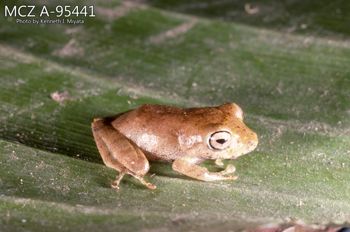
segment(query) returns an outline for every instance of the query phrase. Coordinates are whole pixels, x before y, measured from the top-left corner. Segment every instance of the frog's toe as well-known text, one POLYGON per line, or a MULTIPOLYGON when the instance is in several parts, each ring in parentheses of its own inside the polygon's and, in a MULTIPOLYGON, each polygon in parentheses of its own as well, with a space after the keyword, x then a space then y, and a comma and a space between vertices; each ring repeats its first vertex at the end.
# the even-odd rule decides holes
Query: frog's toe
POLYGON ((115 183, 115 181, 111 183, 111 187, 114 189, 119 190, 120 189, 119 184, 120 183, 115 183))
POLYGON ((236 170, 235 166, 231 164, 230 164, 226 166, 225 170, 221 171, 221 174, 224 175, 233 174, 236 170))
POLYGON ((155 185, 151 183, 146 181, 143 177, 139 176, 135 176, 135 175, 133 176, 137 179, 144 185, 149 189, 153 190, 156 189, 156 185, 155 185))
POLYGON ((215 165, 217 165, 219 167, 223 168, 224 166, 223 160, 221 159, 216 159, 215 161, 215 165))
POLYGON ((222 179, 227 180, 234 180, 238 179, 238 176, 234 176, 232 175, 230 176, 226 176, 222 179))
POLYGON ((155 185, 151 183, 147 183, 146 186, 147 188, 153 190, 157 188, 156 185, 155 185))
POLYGON ((111 187, 117 190, 118 190, 120 189, 119 185, 121 181, 125 174, 125 172, 120 172, 118 176, 116 178, 111 184, 111 187))

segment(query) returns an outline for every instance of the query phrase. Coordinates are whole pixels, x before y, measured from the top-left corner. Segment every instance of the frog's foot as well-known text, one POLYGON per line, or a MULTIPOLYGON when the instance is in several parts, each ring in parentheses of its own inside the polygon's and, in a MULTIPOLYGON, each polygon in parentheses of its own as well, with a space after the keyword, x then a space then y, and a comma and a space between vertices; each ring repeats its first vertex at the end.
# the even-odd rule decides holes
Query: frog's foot
POLYGON ((112 188, 119 189, 119 184, 124 175, 128 174, 136 178, 143 184, 150 189, 154 189, 157 188, 153 184, 146 182, 143 178, 149 169, 149 163, 145 155, 141 149, 134 143, 116 129, 107 121, 103 119, 95 119, 92 125, 92 129, 94 138, 98 149, 105 165, 118 171, 120 174, 112 184, 112 188))
POLYGON ((236 170, 235 166, 231 164, 228 164, 224 170, 220 172, 220 174, 226 177, 227 177, 228 180, 234 180, 238 179, 238 176, 234 176, 229 174, 233 174, 236 170), (227 176, 228 175, 230 176, 227 176))
POLYGON ((117 190, 119 190, 119 185, 122 179, 126 173, 124 172, 120 172, 119 174, 113 182, 112 181, 111 187, 117 190))
POLYGON ((235 166, 231 164, 228 164, 224 170, 220 172, 223 176, 224 175, 233 174, 236 170, 235 166))
MULTIPOLYGON (((128 174, 125 172, 120 172, 119 174, 113 182, 112 181, 111 187, 117 190, 121 189, 120 188, 119 185, 122 179, 125 175, 126 174, 128 174)), ((128 173, 131 175, 137 179, 144 185, 149 189, 154 190, 152 189, 156 189, 156 186, 146 181, 145 181, 143 177, 132 175, 134 174, 128 173)))
POLYGON ((151 183, 146 181, 143 177, 139 176, 132 175, 137 179, 144 185, 149 189, 153 190, 156 189, 156 185, 155 185, 151 183))
POLYGON ((230 180, 235 180, 239 177, 230 175, 227 174, 232 174, 235 170, 234 166, 232 165, 228 165, 225 170, 224 170, 220 172, 211 172, 209 171, 205 168, 198 165, 196 164, 200 161, 192 157, 184 157, 174 161, 172 166, 173 170, 174 170, 185 175, 199 180, 206 181, 230 180))
POLYGON ((225 167, 224 166, 224 164, 222 159, 216 159, 215 161, 215 165, 216 165, 221 168, 225 167))
POLYGON ((231 175, 229 176, 223 176, 225 177, 221 179, 223 180, 237 180, 238 178, 238 176, 231 175))

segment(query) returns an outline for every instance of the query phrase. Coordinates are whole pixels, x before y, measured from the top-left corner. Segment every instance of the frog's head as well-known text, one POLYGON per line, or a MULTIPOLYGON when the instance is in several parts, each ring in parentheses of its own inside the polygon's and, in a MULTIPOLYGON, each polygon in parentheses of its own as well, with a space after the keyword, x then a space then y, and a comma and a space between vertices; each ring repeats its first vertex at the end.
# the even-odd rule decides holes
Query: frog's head
POLYGON ((217 124, 212 128, 214 129, 207 134, 206 139, 207 145, 211 151, 212 150, 214 154, 217 152, 218 158, 229 159, 234 159, 240 156, 248 153, 252 151, 257 147, 258 143, 258 139, 257 134, 250 129, 244 124, 243 119, 243 111, 237 104, 233 103, 227 103, 216 108, 223 112, 223 117, 221 123, 217 124))
POLYGON ((187 109, 183 112, 184 116, 178 129, 177 130, 176 137, 180 148, 180 152, 188 155, 197 157, 201 159, 235 159, 254 150, 257 146, 258 142, 257 134, 246 126, 243 121, 243 112, 237 104, 233 103, 228 103, 223 105, 215 107, 195 108, 191 108, 187 109))
POLYGON ((258 141, 257 134, 246 126, 243 121, 243 112, 239 106, 234 103, 230 103, 215 107, 211 107, 203 109, 196 109, 192 112, 197 115, 196 119, 194 124, 200 133, 202 138, 199 143, 192 147, 189 152, 193 153, 193 155, 200 153, 202 158, 207 159, 234 159, 252 151, 257 147, 258 141))

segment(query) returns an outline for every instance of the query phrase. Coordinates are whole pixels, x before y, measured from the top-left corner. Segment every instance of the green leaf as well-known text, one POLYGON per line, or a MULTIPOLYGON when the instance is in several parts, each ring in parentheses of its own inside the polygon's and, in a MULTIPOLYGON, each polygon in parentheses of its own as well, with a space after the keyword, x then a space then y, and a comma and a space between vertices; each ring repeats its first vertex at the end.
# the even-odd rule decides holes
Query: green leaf
MULTIPOLYGON (((312 17, 307 12, 311 5, 299 2, 292 8, 310 22, 310 30, 290 32, 280 28, 284 21, 292 23, 296 13, 277 19, 271 24, 257 22, 272 11, 259 3, 260 14, 251 19, 240 10, 241 17, 234 17, 225 22, 210 17, 218 17, 215 8, 226 9, 225 5, 206 5, 208 14, 196 0, 191 8, 180 7, 182 3, 166 3, 151 2, 154 6, 131 2, 101 2, 95 6, 97 18, 86 18, 84 24, 37 25, 16 23, 14 18, 4 17, 0 20, 0 225, 1 231, 87 231, 139 230, 143 228, 157 230, 237 230, 262 224, 298 219, 311 223, 342 223, 350 220, 350 65, 350 44, 343 36, 349 34, 341 13, 338 18, 328 14, 318 4, 312 17), (104 166, 92 137, 90 125, 94 117, 111 115, 131 109, 145 103, 169 104, 189 107, 221 104, 234 101, 244 109, 247 124, 258 133, 260 142, 257 150, 234 161, 239 177, 238 181, 207 183, 193 180, 175 173, 169 164, 153 163, 148 179, 159 187, 154 191, 147 190, 131 177, 124 178, 119 193, 109 187, 117 172, 104 166), (52 93, 65 93, 67 97, 60 102, 53 100, 52 93), (209 17, 205 18, 171 12, 172 10, 209 17), (324 28, 326 34, 311 28, 324 28), (325 13, 330 21, 320 19, 325 13), (330 18, 339 24, 331 23, 330 18)), ((206 167, 213 168, 212 162, 206 162, 206 167)), ((10 3, 2 0, 0 8, 10 3)), ((54 2, 46 2, 46 6, 54 6, 54 2)))

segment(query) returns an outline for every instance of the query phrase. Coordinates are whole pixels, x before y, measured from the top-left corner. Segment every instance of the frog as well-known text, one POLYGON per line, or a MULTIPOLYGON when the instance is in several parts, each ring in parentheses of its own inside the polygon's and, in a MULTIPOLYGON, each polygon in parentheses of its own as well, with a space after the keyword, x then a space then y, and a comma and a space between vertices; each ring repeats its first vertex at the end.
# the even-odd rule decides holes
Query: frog
POLYGON ((171 163, 172 170, 187 177, 206 182, 229 180, 235 180, 239 177, 234 174, 237 168, 232 164, 224 165, 224 160, 232 160, 253 151, 258 146, 258 135, 243 122, 244 117, 242 109, 235 103, 226 103, 218 106, 183 108, 174 106, 154 104, 145 104, 131 110, 112 116, 101 118, 95 118, 91 124, 93 137, 104 164, 108 167, 114 169, 118 172, 116 179, 112 182, 111 187, 118 190, 122 179, 126 175, 130 175, 138 180, 143 185, 150 189, 155 189, 157 186, 147 181, 145 177, 150 168, 150 161, 158 161, 171 163), (212 160, 221 170, 214 172, 200 165, 208 160, 212 160))

